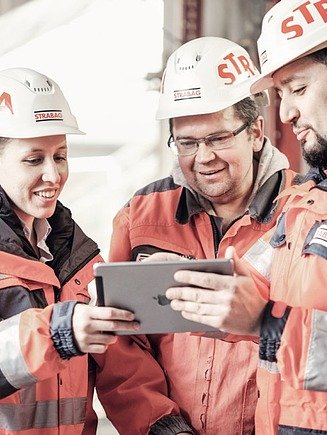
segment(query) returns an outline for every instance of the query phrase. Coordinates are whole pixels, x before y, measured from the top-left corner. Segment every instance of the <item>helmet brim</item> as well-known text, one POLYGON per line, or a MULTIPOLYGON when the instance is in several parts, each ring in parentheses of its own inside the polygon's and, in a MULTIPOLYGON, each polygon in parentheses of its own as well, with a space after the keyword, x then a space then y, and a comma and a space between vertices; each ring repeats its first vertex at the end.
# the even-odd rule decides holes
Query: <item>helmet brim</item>
POLYGON ((306 52, 301 54, 297 56, 292 55, 293 53, 289 53, 289 56, 282 62, 275 66, 270 68, 266 74, 261 74, 258 78, 250 87, 251 93, 255 94, 263 91, 273 86, 273 80, 272 76, 276 71, 293 62, 299 59, 326 47, 327 47, 326 35, 324 36, 322 42, 317 43, 315 42, 313 47, 309 48, 306 52))
POLYGON ((42 126, 38 126, 38 128, 17 130, 14 136, 5 133, 5 132, 1 133, 1 128, 0 131, 0 136, 3 137, 11 138, 24 139, 40 137, 54 136, 61 135, 73 134, 80 135, 85 135, 86 133, 82 131, 77 128, 65 125, 59 125, 61 126, 55 125, 57 126, 42 126))

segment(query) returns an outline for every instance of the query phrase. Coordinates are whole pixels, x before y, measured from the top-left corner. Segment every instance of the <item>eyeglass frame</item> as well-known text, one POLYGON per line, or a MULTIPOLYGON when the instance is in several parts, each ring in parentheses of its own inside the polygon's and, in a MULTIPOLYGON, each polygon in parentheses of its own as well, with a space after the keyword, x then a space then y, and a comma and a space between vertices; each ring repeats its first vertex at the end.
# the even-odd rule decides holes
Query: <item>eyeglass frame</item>
MULTIPOLYGON (((197 147, 195 150, 188 154, 181 154, 178 152, 178 148, 174 139, 173 134, 170 134, 167 143, 168 146, 174 155, 184 157, 190 156, 196 154, 198 151, 200 143, 202 142, 212 150, 221 151, 219 150, 227 149, 233 146, 234 144, 230 144, 221 148, 214 148, 210 142, 210 137, 214 136, 217 137, 218 135, 218 131, 217 133, 213 133, 203 138, 195 139, 190 139, 196 143, 197 147), (170 146, 174 143, 173 147, 170 146)), ((252 124, 255 121, 248 121, 236 129, 228 133, 234 138, 252 124)))

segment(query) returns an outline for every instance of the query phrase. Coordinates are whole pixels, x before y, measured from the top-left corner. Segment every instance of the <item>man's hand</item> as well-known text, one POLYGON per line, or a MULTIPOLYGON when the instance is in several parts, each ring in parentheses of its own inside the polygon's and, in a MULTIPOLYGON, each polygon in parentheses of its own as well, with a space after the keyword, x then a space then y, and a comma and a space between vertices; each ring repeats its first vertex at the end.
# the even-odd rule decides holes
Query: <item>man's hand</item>
POLYGON ((181 311, 182 316, 187 319, 205 324, 226 332, 234 334, 247 335, 259 335, 259 331, 262 312, 267 302, 262 298, 257 290, 254 282, 246 268, 236 254, 234 248, 231 247, 226 250, 225 258, 233 258, 235 272, 234 276, 220 275, 218 274, 185 270, 176 272, 174 276, 176 281, 190 285, 188 286, 169 288, 166 292, 167 298, 171 299, 171 307, 177 311, 181 311))
POLYGON ((74 337, 79 348, 83 352, 104 353, 108 345, 116 342, 116 337, 112 334, 114 331, 121 330, 137 332, 139 325, 134 319, 134 314, 128 311, 110 307, 97 307, 78 303, 75 307, 72 320, 72 324, 74 337))
POLYGON ((161 251, 150 255, 150 256, 143 259, 142 262, 147 262, 174 261, 185 260, 185 257, 183 257, 177 254, 168 252, 161 251))

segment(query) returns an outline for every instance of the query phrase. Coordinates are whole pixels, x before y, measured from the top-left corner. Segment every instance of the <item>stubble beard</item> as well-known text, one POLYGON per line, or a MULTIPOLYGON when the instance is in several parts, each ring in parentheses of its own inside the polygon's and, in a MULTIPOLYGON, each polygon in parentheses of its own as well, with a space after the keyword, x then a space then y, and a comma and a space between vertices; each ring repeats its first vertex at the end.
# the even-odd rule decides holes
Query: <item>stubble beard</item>
POLYGON ((327 140, 317 133, 316 134, 316 144, 308 150, 305 149, 305 143, 300 145, 302 146, 303 157, 310 167, 316 167, 322 169, 327 169, 327 140))
POLYGON ((198 180, 195 180, 195 184, 196 190, 199 194, 208 200, 214 203, 218 202, 224 203, 230 201, 230 197, 231 193, 230 192, 232 187, 230 182, 215 183, 211 185, 204 183, 199 183, 198 180))

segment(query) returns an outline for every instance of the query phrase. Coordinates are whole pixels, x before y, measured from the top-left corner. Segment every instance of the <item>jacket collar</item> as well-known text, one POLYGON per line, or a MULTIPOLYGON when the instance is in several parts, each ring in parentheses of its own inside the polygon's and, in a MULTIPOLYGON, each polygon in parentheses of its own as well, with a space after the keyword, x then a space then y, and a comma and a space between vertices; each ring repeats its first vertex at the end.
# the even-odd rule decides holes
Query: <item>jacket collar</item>
MULTIPOLYGON (((98 245, 91 239, 85 235, 72 219, 70 210, 57 201, 55 212, 48 220, 52 230, 47 239, 47 244, 54 258, 46 265, 52 268, 62 284, 68 281, 74 274, 99 253, 98 245)), ((24 233, 21 222, 12 209, 10 202, 5 192, 0 185, 0 251, 27 259, 32 260, 39 261, 24 233)))
POLYGON ((0 250, 15 255, 30 259, 37 260, 36 255, 33 250, 24 233, 22 224, 18 217, 13 210, 8 197, 0 185, 0 250))
POLYGON ((327 177, 326 172, 321 169, 316 167, 313 167, 309 169, 309 171, 304 175, 298 175, 295 179, 296 184, 301 184, 305 183, 309 181, 313 181, 316 183, 317 187, 321 188, 323 190, 327 190, 327 177))

